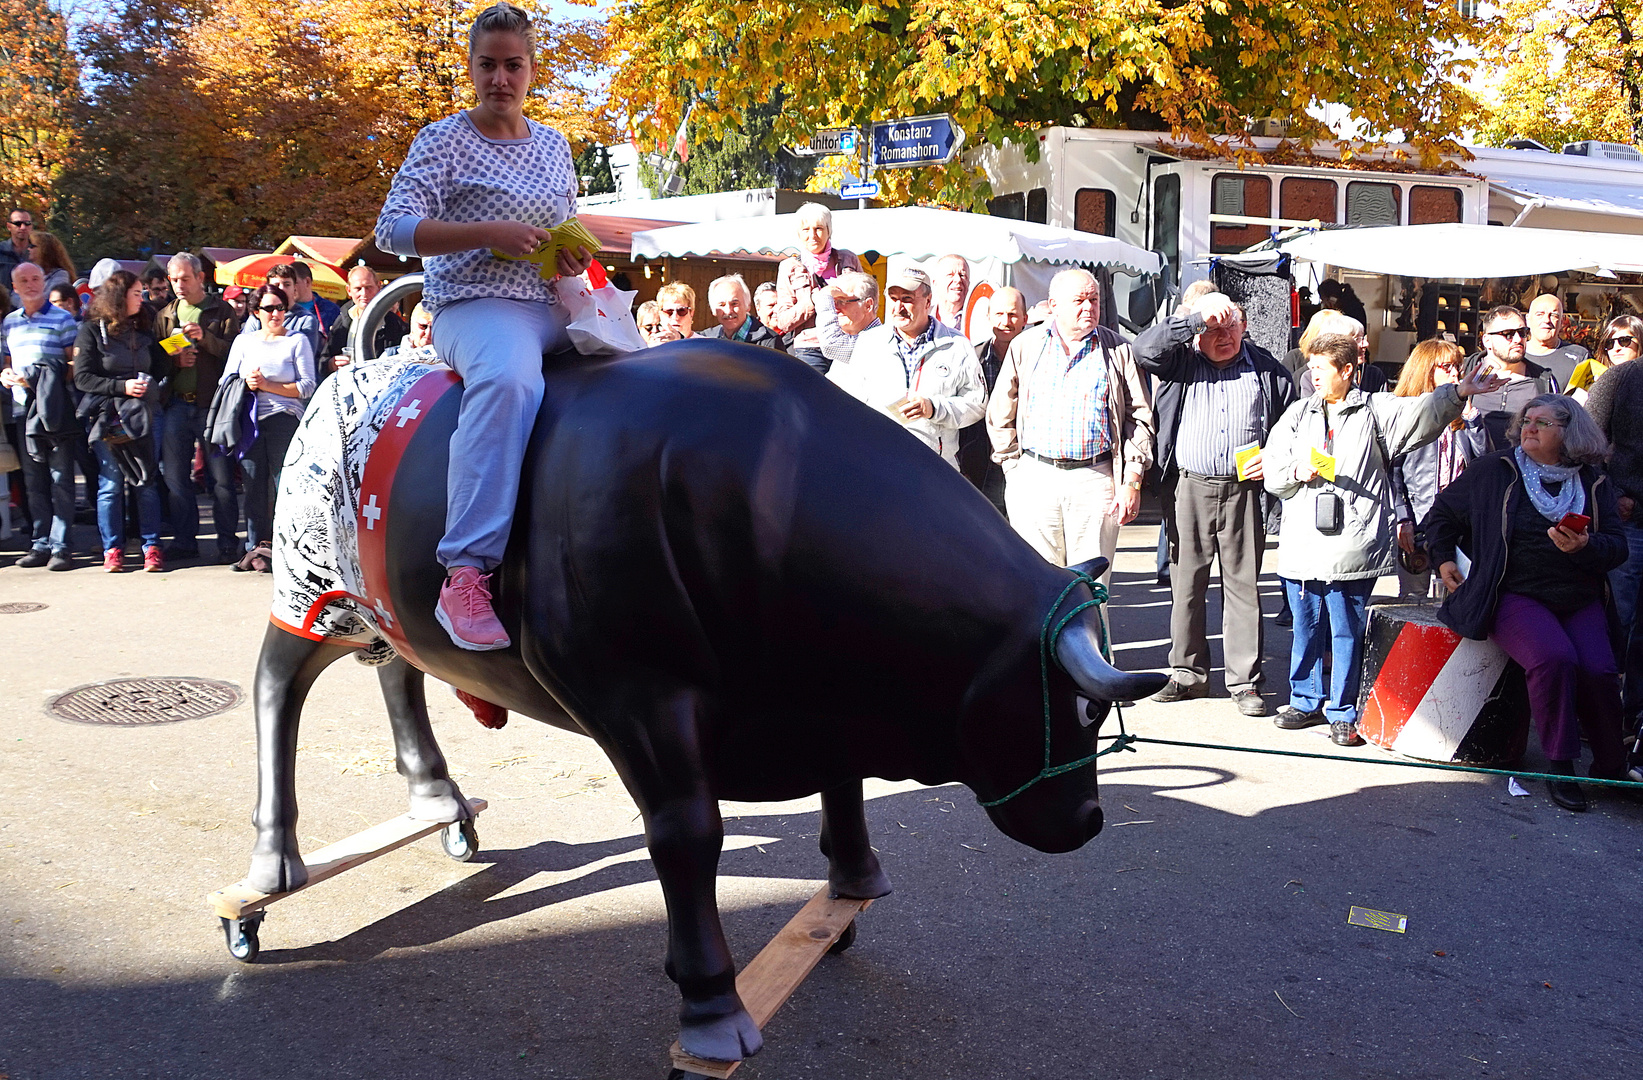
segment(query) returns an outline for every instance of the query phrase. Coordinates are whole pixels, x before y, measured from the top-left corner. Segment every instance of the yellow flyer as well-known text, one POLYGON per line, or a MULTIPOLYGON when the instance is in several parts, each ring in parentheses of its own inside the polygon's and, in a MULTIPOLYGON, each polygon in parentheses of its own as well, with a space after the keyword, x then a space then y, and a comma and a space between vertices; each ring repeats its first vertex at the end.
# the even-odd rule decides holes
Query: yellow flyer
POLYGON ((176 355, 193 344, 179 329, 159 342, 169 355, 176 355))
POLYGON ((1235 460, 1237 477, 1240 481, 1249 479, 1247 472, 1250 465, 1259 455, 1261 448, 1259 442, 1253 442, 1235 449, 1235 460))
POLYGON ((532 254, 522 257, 509 256, 492 248, 493 255, 514 261, 526 261, 538 264, 541 275, 550 280, 558 273, 557 262, 559 250, 584 246, 591 254, 597 254, 601 246, 599 241, 577 218, 573 217, 550 231, 550 235, 532 254))
POLYGON ((1337 462, 1336 458, 1315 448, 1310 449, 1310 461, 1312 465, 1323 478, 1330 482, 1334 482, 1336 478, 1336 468, 1337 462))

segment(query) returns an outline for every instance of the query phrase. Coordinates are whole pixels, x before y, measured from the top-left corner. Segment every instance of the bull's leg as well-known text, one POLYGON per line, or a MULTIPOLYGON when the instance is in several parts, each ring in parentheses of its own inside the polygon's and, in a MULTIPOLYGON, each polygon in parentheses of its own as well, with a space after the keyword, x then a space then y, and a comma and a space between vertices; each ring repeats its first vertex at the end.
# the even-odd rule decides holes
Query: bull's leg
POLYGON ((409 815, 415 819, 436 822, 452 822, 473 818, 473 812, 454 781, 450 778, 446 761, 434 737, 427 709, 424 674, 400 656, 378 669, 379 680, 390 719, 395 743, 397 771, 407 780, 409 791, 409 815))
POLYGON ((350 648, 293 634, 270 624, 258 660, 254 690, 258 759, 258 795, 253 821, 257 833, 246 882, 265 894, 287 891, 307 883, 308 874, 298 849, 295 829, 298 813, 295 786, 295 761, 300 716, 304 700, 315 679, 330 664, 352 652, 350 648))
POLYGON ((624 739, 607 748, 644 814, 647 843, 665 898, 670 928, 666 972, 678 986, 682 996, 680 1044, 688 1054, 711 1060, 736 1061, 759 1051, 763 1039, 737 994, 735 965, 723 933, 716 902, 716 874, 723 841, 723 826, 716 799, 709 787, 697 740, 697 695, 679 691, 646 707, 655 710, 641 737, 624 739))
POLYGON ((865 818, 862 782, 855 779, 822 792, 822 821, 820 841, 821 850, 829 861, 829 890, 831 896, 852 899, 874 899, 890 894, 891 885, 871 847, 865 818))

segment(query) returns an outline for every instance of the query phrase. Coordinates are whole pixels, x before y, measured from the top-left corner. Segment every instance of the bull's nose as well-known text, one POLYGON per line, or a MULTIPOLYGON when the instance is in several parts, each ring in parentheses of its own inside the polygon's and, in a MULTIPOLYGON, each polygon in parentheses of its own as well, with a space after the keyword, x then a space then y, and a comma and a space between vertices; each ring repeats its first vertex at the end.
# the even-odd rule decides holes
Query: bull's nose
POLYGON ((1085 802, 1076 814, 1080 833, 1085 841, 1098 835, 1104 825, 1104 815, 1098 800, 1091 799, 1085 802))

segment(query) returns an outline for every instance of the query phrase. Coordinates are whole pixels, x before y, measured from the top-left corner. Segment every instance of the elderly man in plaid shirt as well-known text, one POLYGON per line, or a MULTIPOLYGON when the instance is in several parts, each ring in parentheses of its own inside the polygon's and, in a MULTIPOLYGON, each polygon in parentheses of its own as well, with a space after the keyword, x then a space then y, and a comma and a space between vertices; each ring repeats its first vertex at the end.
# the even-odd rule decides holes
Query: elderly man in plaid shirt
POLYGON ((1011 525, 1049 561, 1062 566, 1075 565, 1099 556, 1112 560, 1120 525, 1133 519, 1138 511, 1141 485, 1153 458, 1154 420, 1149 392, 1127 345, 1115 331, 1098 325, 1100 286, 1089 272, 1073 268, 1055 275, 1049 289, 1050 321, 1020 334, 1009 346, 989 403, 987 421, 995 458, 1005 469, 1005 502, 1011 525))

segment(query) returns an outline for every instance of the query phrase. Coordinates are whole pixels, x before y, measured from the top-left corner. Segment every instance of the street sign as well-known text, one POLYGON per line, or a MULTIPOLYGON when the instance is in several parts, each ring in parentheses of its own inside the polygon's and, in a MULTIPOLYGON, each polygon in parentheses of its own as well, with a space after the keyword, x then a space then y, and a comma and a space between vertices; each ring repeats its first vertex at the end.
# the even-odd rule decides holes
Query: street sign
POLYGON ((813 134, 808 144, 793 148, 793 154, 800 156, 854 155, 857 151, 859 133, 854 129, 824 129, 813 134))
POLYGON ((874 167, 890 168, 945 164, 951 161, 964 141, 965 133, 946 113, 906 118, 872 124, 870 131, 871 162, 874 167))
POLYGON ((843 184, 840 189, 840 197, 846 199, 863 199, 876 197, 879 193, 879 185, 875 182, 869 182, 849 183, 843 184))

